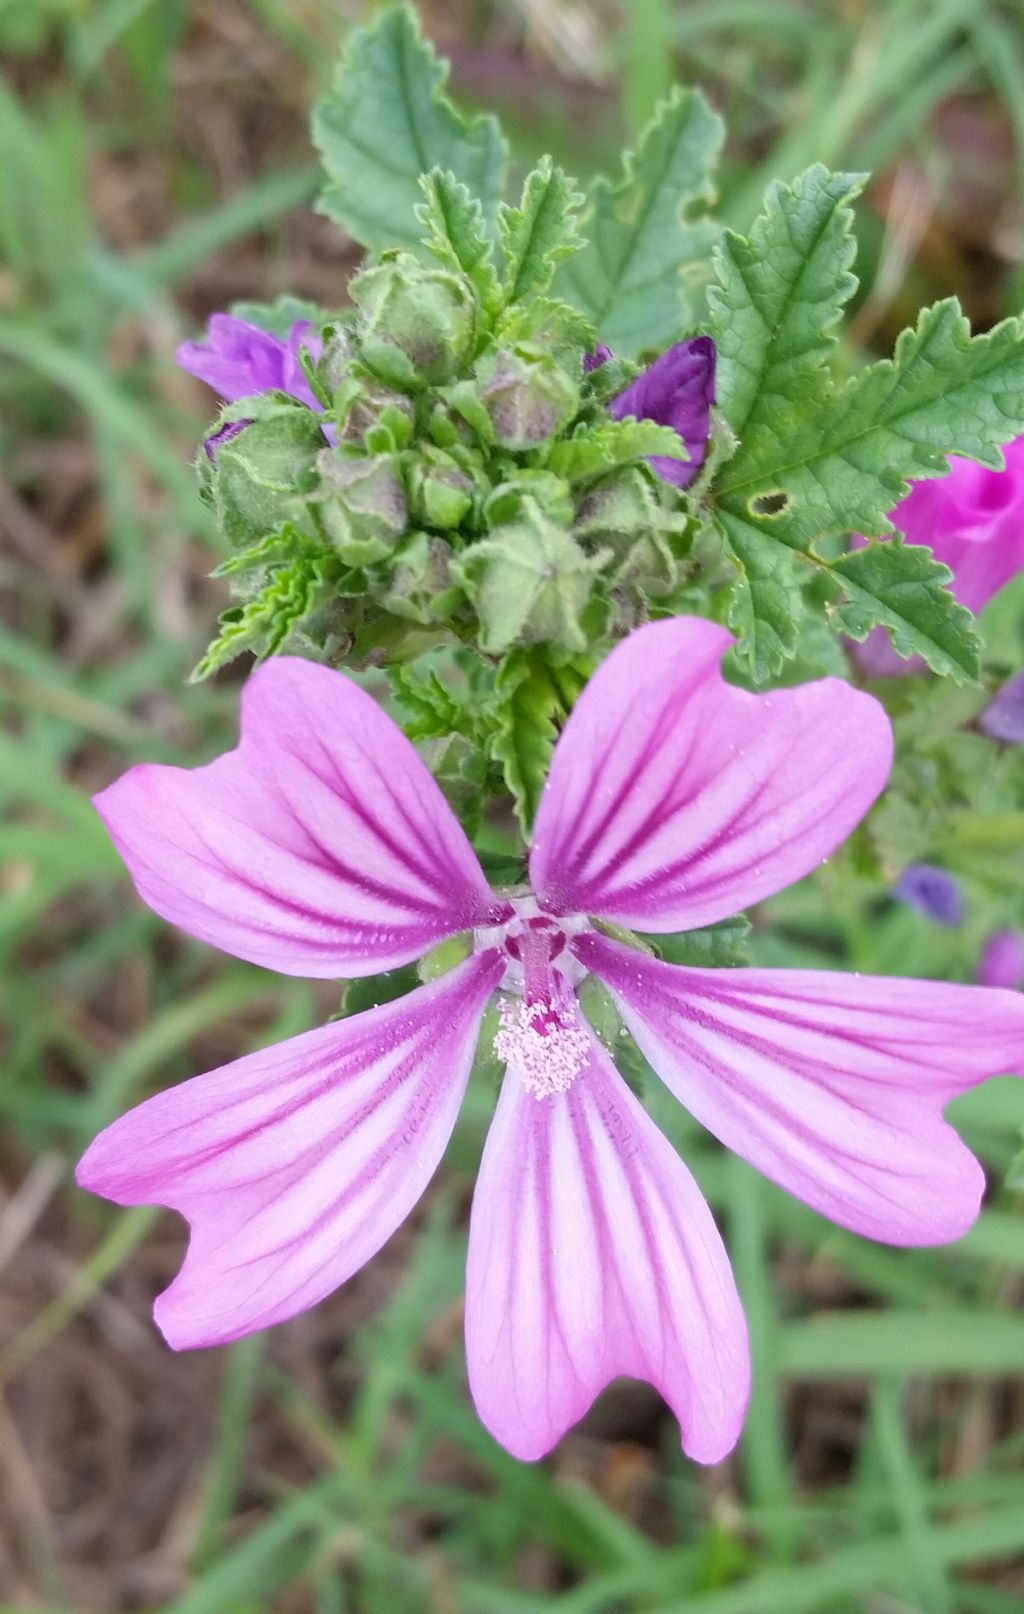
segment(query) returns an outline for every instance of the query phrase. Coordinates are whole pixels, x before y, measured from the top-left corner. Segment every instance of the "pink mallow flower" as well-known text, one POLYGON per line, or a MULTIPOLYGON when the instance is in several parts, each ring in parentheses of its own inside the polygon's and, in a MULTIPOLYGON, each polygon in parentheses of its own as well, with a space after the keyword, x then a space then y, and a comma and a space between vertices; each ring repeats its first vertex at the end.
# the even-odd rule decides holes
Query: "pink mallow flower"
POLYGON ((985 943, 979 963, 977 977, 984 986, 1018 989, 1024 985, 1024 935, 1020 931, 1007 929, 992 934, 985 943))
MULTIPOLYGON (((958 600, 976 614, 1024 567, 1024 439, 1022 435, 1003 448, 1005 470, 994 471, 965 458, 951 456, 948 475, 915 483, 906 497, 888 515, 910 544, 926 545, 954 573, 950 587, 958 600)), ((920 669, 924 665, 918 658, 904 659, 895 652, 884 628, 876 628, 854 652, 858 663, 869 676, 897 676, 920 669)))
POLYGON ((251 323, 224 313, 215 313, 209 318, 206 342, 186 341, 176 351, 176 361, 181 368, 205 382, 228 403, 273 389, 290 394, 318 413, 322 408, 309 385, 300 362, 300 350, 306 349, 315 360, 319 356, 321 340, 311 321, 295 321, 285 339, 251 323))
POLYGON ((358 685, 324 666, 281 657, 255 671, 244 690, 239 748, 194 772, 161 765, 135 767, 98 798, 98 808, 145 902, 194 936, 269 969, 313 977, 361 977, 408 963, 457 933, 470 933, 464 961, 404 997, 260 1051, 149 1099, 100 1134, 77 1168, 81 1185, 124 1205, 163 1203, 189 1219, 192 1237, 180 1274, 156 1302, 155 1317, 173 1348, 217 1345, 288 1318, 319 1301, 365 1264, 408 1215, 436 1170, 456 1121, 488 1002, 497 993, 499 1025, 493 1046, 507 1067, 471 1204, 465 1341, 471 1391, 486 1428, 520 1459, 542 1457, 619 1374, 650 1381, 673 1408, 689 1456, 710 1463, 728 1454, 740 1432, 750 1380, 745 1322, 723 1243, 695 1180, 617 1071, 583 1014, 576 991, 588 971, 602 982, 659 1078, 711 1133, 782 1186, 845 1227, 899 1245, 930 1245, 957 1238, 977 1216, 985 1174, 941 1113, 952 1096, 1024 1059, 1024 996, 978 987, 817 971, 677 967, 622 939, 621 930, 667 933, 710 925, 806 876, 846 837, 881 790, 891 762, 891 728, 879 703, 835 678, 758 696, 724 683, 718 666, 731 637, 708 621, 678 618, 641 627, 595 672, 559 738, 535 824, 527 891, 493 892, 461 827, 411 743, 358 685))

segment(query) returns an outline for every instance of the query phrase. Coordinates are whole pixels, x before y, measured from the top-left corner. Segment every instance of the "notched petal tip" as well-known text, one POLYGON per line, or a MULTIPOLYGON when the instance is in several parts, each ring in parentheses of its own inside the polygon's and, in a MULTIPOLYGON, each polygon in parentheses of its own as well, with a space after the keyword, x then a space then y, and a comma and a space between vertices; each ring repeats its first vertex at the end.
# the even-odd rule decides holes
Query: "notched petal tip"
POLYGON ((471 1066, 483 1010, 503 971, 498 956, 476 955, 409 996, 259 1052, 157 1095, 114 1123, 87 1149, 75 1173, 81 1186, 124 1205, 164 1205, 186 1218, 191 1233, 180 1273, 156 1303, 155 1317, 170 1346, 177 1350, 221 1344, 295 1316, 337 1288, 376 1252, 408 1214, 433 1175, 451 1134, 471 1066))
POLYGON ((97 796, 95 803, 144 900, 165 919, 222 950, 283 973, 330 978, 378 973, 420 957, 444 937, 487 922, 496 901, 463 830, 414 747, 370 696, 340 672, 295 658, 278 658, 257 669, 242 694, 241 736, 237 749, 194 771, 151 763, 133 769, 97 796))
POLYGON ((466 1334, 470 1388, 481 1419, 497 1441, 523 1461, 544 1457, 614 1378, 631 1377, 653 1384, 679 1419, 683 1448, 698 1462, 717 1462, 732 1449, 742 1425, 750 1383, 745 1321, 722 1243, 707 1205, 679 1157, 618 1076, 595 1039, 590 1064, 568 1091, 537 1101, 511 1072, 506 1078, 485 1150, 472 1208, 467 1273, 466 1334))
POLYGON ((552 914, 575 911, 651 932, 691 929, 728 917, 802 878, 847 836, 883 788, 892 760, 892 729, 880 702, 836 678, 758 695, 724 682, 720 662, 733 639, 721 626, 698 619, 678 618, 643 626, 621 643, 592 676, 559 739, 537 816, 530 870, 540 904, 552 914))

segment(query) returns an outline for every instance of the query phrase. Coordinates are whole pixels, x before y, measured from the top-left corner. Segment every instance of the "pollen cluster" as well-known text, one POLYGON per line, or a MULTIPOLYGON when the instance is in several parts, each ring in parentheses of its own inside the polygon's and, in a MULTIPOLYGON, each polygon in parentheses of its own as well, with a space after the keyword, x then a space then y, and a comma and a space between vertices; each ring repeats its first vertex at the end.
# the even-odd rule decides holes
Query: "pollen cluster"
POLYGON ((547 1002, 528 1003, 521 997, 504 997, 499 1002, 500 1029, 494 1039, 495 1053, 514 1071, 528 1091, 539 1100, 566 1092, 591 1059, 589 1039, 572 1008, 562 1008, 547 1002))

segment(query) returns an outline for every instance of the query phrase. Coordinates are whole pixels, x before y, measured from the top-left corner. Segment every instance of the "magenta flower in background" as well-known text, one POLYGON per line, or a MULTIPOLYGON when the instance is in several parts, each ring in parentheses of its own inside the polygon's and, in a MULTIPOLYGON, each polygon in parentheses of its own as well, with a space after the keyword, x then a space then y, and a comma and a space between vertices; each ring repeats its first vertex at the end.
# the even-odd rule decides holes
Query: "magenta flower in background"
POLYGON ((227 314, 215 313, 209 318, 206 342, 187 341, 179 346, 175 359, 181 368, 205 382, 227 402, 272 390, 287 392, 317 412, 322 409, 307 381, 299 359, 300 350, 305 348, 315 360, 320 354, 321 340, 310 321, 297 321, 292 325, 287 338, 281 338, 251 323, 227 314))
POLYGON ((1024 742, 1024 673, 1018 673, 1006 682, 977 720, 979 728, 990 737, 1005 743, 1019 744, 1024 742))
POLYGON ((437 1167, 456 1119, 488 1000, 498 993, 497 1052, 507 1068, 472 1202, 467 1275, 466 1352, 474 1402, 493 1436, 524 1460, 544 1455, 614 1376, 630 1375, 655 1384, 680 1420, 684 1449, 699 1462, 722 1459, 739 1436, 750 1378, 745 1324, 722 1240, 692 1176, 623 1080, 581 1011, 576 989, 588 971, 605 984, 641 1049, 672 1093, 722 1142, 841 1226, 900 1245, 934 1244, 959 1236, 977 1216, 984 1172, 941 1114, 951 1096, 1024 1060, 1024 996, 973 987, 802 970, 692 968, 672 965, 609 935, 602 922, 658 935, 712 924, 804 877, 845 838, 883 787, 891 759, 891 730, 880 704, 834 679, 757 696, 724 683, 718 666, 730 635, 712 623, 678 617, 641 628, 618 647, 593 676, 560 737, 536 821, 528 891, 493 893, 461 828, 417 753, 372 699, 340 673, 296 659, 268 661, 245 686, 239 748, 195 772, 160 765, 134 768, 98 798, 98 807, 145 901, 171 922, 237 956, 286 973, 330 978, 368 975, 412 961, 457 932, 472 935, 464 962, 403 998, 248 1056, 150 1099, 102 1132, 79 1164, 79 1183, 122 1204, 167 1204, 192 1223, 183 1270, 156 1303, 156 1320, 174 1348, 219 1344, 290 1317, 323 1298, 375 1253, 411 1210, 437 1167))
MULTIPOLYGON (((975 614, 1024 567, 1024 436, 1004 447, 1005 469, 997 472, 960 457, 951 457, 948 476, 918 482, 888 516, 911 544, 927 545, 953 572, 952 593, 975 614)), ((859 664, 869 676, 895 676, 918 670, 924 665, 918 658, 903 659, 894 651, 884 628, 877 628, 853 651, 859 664)))
POLYGON ((1011 989, 1018 989, 1024 985, 1024 934, 1014 930, 1003 930, 993 934, 986 943, 979 962, 977 978, 984 986, 1011 989))

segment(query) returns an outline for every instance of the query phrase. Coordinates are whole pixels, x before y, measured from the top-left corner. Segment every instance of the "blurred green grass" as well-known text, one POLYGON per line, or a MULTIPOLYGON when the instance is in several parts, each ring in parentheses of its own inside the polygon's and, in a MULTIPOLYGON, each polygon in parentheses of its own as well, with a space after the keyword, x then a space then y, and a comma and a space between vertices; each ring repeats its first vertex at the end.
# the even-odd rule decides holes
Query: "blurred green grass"
MULTIPOLYGON (((1 0, 0 179, 0 590, 0 801, 0 1007, 5 1027, 0 1184, 0 1471, 0 1597, 13 1609, 231 1614, 268 1609, 358 1614, 620 1614, 1012 1614, 1023 1588, 1024 1230, 1019 1196, 996 1192, 974 1232, 951 1251, 894 1252, 837 1231, 721 1153, 659 1093, 648 1099, 722 1216, 750 1319, 757 1382, 739 1458, 709 1475, 686 1464, 653 1400, 616 1390, 547 1465, 519 1466, 479 1429, 466 1394, 458 1328, 467 1197, 492 1098, 475 1088, 445 1168, 412 1232, 316 1317, 218 1354, 169 1359, 149 1329, 148 1301, 172 1271, 181 1240, 169 1217, 109 1211, 70 1186, 72 1162, 95 1130, 149 1091, 315 1022, 333 1006, 318 989, 267 975, 174 937, 132 897, 86 795, 141 758, 195 762, 231 741, 235 687, 185 685, 220 601, 203 576, 215 557, 188 466, 207 402, 173 367, 173 348, 207 310, 236 296, 343 285, 346 257, 304 210, 316 185, 302 111, 361 6, 307 0, 1 0)), ((859 338, 880 340, 925 297, 959 290, 982 322, 1020 301, 1024 104, 1024 6, 963 0, 637 1, 617 13, 542 0, 468 1, 456 11, 427 8, 465 99, 499 103, 524 161, 547 143, 582 172, 606 160, 675 76, 703 79, 731 122, 722 208, 742 226, 766 182, 818 159, 880 174, 863 217, 859 338)), ((772 906, 757 945, 775 963, 823 956, 937 975, 959 963, 915 916, 895 910, 868 925, 855 905, 796 893, 772 906)), ((958 1101, 956 1121, 1000 1181, 1024 1127, 1024 1091, 1006 1080, 958 1101)))

